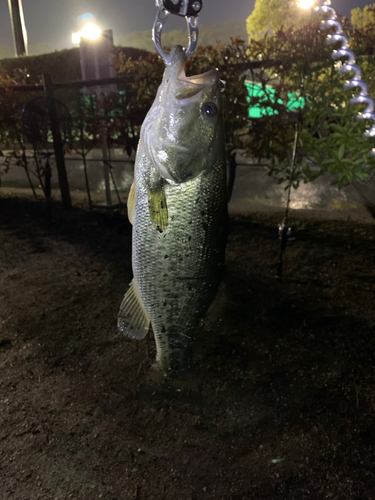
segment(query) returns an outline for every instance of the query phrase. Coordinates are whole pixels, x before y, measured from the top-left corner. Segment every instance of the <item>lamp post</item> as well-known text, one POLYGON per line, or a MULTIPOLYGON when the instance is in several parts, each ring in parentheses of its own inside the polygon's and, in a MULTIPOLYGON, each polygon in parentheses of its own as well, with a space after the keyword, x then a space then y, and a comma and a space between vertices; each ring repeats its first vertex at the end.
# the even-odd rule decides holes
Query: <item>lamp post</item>
MULTIPOLYGON (((72 40, 74 44, 79 44, 81 72, 83 80, 92 80, 104 78, 114 77, 115 73, 112 56, 114 46, 113 41, 113 34, 111 29, 101 31, 94 23, 89 23, 79 32, 72 34, 72 40)), ((99 86, 95 89, 97 93, 115 91, 114 85, 99 86)))
POLYGON ((22 0, 8 0, 10 16, 11 20, 14 43, 15 51, 15 55, 18 56, 27 55, 27 35, 23 12, 22 4, 22 0))
MULTIPOLYGON (((113 34, 111 29, 102 31, 92 23, 88 23, 80 32, 71 34, 73 43, 79 43, 81 72, 83 80, 98 80, 102 78, 115 77, 115 71, 112 57, 113 47, 113 34)), ((110 183, 109 157, 107 141, 107 137, 104 132, 105 128, 105 124, 103 119, 103 135, 102 150, 103 168, 106 196, 106 206, 112 206, 110 183)), ((99 100, 104 92, 108 92, 115 91, 116 88, 114 84, 100 85, 94 87, 99 100)), ((93 92, 85 88, 86 92, 93 92)))

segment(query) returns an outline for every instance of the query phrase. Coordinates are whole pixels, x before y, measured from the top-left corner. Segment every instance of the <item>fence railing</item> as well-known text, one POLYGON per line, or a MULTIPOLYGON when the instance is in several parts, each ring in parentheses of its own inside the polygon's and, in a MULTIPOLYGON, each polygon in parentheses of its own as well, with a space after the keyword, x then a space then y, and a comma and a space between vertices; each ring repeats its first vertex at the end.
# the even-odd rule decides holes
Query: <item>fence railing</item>
MULTIPOLYGON (((29 98, 30 92, 43 92, 48 113, 49 129, 49 146, 53 145, 54 155, 58 176, 62 203, 65 208, 71 208, 71 201, 69 185, 64 156, 64 141, 62 136, 61 123, 57 107, 56 92, 63 91, 76 90, 79 94, 68 103, 68 107, 73 108, 69 110, 73 116, 72 135, 71 145, 79 148, 79 154, 83 160, 85 168, 86 184, 90 201, 89 185, 87 177, 86 160, 86 154, 95 144, 101 144, 103 156, 104 175, 107 179, 108 188, 109 190, 110 162, 110 155, 107 154, 109 142, 116 139, 124 144, 128 142, 128 136, 133 139, 137 132, 130 123, 126 123, 126 119, 120 123, 120 117, 124 117, 127 103, 121 102, 122 110, 115 113, 113 109, 109 111, 105 108, 105 97, 100 101, 89 104, 89 111, 81 104, 83 93, 87 95, 91 93, 89 89, 93 88, 94 100, 99 98, 101 89, 105 90, 110 85, 117 89, 117 103, 120 102, 119 96, 122 91, 122 101, 126 100, 125 96, 130 88, 133 79, 130 75, 90 80, 84 80, 64 82, 54 82, 50 74, 43 74, 42 84, 34 85, 10 85, 2 89, 16 93, 27 93, 29 98), (124 139, 123 135, 128 135, 124 139)), ((25 144, 22 144, 22 149, 25 150, 25 144)), ((27 159, 24 153, 22 159, 27 159)), ((36 169, 40 169, 40 164, 36 169)))

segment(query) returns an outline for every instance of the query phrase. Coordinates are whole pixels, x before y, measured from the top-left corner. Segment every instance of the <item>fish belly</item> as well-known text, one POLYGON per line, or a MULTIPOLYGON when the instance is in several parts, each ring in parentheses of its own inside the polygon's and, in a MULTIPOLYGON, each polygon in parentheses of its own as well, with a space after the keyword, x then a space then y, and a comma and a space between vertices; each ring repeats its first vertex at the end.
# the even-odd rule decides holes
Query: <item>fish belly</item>
POLYGON ((150 317, 157 345, 157 362, 163 370, 181 371, 190 368, 191 360, 191 341, 203 317, 214 298, 223 273, 227 227, 227 215, 225 170, 222 164, 216 163, 209 173, 204 173, 192 180, 177 185, 165 184, 164 188, 168 210, 168 225, 164 232, 160 232, 151 223, 148 206, 148 192, 141 174, 136 179, 136 204, 133 231, 133 241, 132 256, 134 279, 143 305, 150 317))

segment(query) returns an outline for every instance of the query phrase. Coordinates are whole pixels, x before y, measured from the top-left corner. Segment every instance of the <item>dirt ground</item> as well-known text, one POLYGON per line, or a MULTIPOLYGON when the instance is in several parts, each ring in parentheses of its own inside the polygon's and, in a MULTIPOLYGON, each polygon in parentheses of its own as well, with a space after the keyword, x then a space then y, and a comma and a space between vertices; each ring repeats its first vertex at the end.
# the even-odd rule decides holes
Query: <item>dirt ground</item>
POLYGON ((145 389, 155 351, 152 335, 140 342, 128 340, 116 331, 116 317, 121 300, 131 278, 130 254, 131 228, 123 211, 89 213, 83 209, 62 210, 58 202, 53 205, 54 223, 47 226, 44 203, 2 194, 0 204, 0 500, 131 500, 262 500, 375 499, 375 224, 370 220, 361 222, 314 217, 314 213, 292 214, 296 240, 288 244, 285 255, 283 281, 274 279, 279 253, 277 226, 282 214, 257 213, 232 219, 227 252, 226 302, 221 320, 209 329, 202 327, 195 344, 195 372, 200 388, 199 394, 153 394, 145 389))

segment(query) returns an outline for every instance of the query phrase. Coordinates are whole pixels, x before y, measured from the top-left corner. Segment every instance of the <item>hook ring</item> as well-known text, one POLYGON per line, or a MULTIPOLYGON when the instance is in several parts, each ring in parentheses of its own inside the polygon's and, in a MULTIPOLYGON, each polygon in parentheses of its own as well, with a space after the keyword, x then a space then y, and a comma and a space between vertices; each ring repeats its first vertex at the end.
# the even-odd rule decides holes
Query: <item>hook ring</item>
MULTIPOLYGON (((171 55, 165 53, 162 47, 161 38, 164 26, 170 14, 169 10, 166 10, 162 3, 160 3, 154 23, 152 31, 152 38, 157 51, 164 61, 166 65, 169 65, 171 61, 171 55)), ((198 43, 199 23, 198 16, 186 16, 185 18, 187 23, 188 33, 188 47, 186 50, 186 58, 190 57, 195 52, 198 43)))

